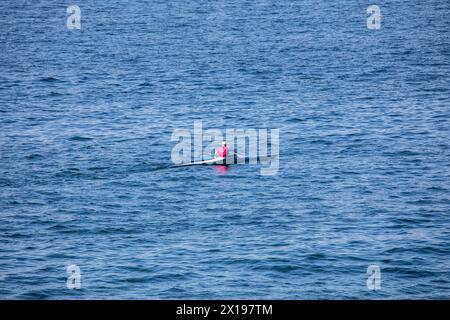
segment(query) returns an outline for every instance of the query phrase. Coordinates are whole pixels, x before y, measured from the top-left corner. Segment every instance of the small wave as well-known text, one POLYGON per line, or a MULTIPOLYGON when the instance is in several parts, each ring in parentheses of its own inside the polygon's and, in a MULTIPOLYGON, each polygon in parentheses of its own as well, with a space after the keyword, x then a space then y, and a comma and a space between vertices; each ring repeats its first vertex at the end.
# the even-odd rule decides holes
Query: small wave
POLYGON ((317 144, 330 145, 334 144, 330 141, 329 141, 321 139, 315 139, 317 140, 313 140, 312 139, 311 144, 317 144))
POLYGON ((62 170, 56 173, 55 176, 58 177, 78 176, 82 175, 81 174, 81 170, 77 168, 68 168, 63 170, 62 170))
POLYGON ((289 273, 297 270, 302 269, 301 266, 297 265, 287 264, 285 265, 260 265, 252 267, 253 268, 250 269, 255 270, 272 271, 280 273, 289 273))
POLYGON ((137 86, 142 87, 152 87, 155 85, 149 82, 144 82, 142 83, 141 83, 137 86))
POLYGON ((56 82, 61 82, 61 80, 57 78, 51 76, 49 77, 45 77, 40 79, 41 82, 51 83, 56 82))
POLYGON ((37 160, 42 159, 45 157, 39 154, 32 154, 30 155, 25 156, 25 159, 30 160, 37 160))
POLYGON ((80 136, 73 136, 69 138, 69 140, 74 141, 86 141, 93 140, 93 138, 80 136))
POLYGON ((382 156, 419 156, 420 154, 420 153, 409 150, 401 150, 403 151, 391 152, 383 152, 382 156))
POLYGON ((59 92, 52 91, 52 92, 48 94, 48 96, 53 97, 59 96, 63 96, 63 94, 59 92))

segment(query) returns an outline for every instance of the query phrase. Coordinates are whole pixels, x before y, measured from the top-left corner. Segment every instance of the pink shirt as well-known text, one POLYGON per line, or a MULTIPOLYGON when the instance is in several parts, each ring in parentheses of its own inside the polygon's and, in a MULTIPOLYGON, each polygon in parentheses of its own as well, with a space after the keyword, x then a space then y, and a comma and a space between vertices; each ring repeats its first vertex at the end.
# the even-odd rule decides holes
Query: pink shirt
POLYGON ((227 156, 228 152, 228 148, 226 146, 222 146, 218 148, 217 153, 219 157, 221 157, 225 158, 227 156))

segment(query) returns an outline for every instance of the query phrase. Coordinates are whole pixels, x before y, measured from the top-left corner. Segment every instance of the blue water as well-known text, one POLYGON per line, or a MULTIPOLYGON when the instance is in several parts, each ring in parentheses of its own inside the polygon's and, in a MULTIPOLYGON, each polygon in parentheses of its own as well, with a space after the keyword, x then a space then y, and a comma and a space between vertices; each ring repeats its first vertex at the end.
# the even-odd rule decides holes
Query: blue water
POLYGON ((450 46, 449 25, 450 3, 446 1, 378 1, 382 14, 381 30, 369 30, 366 25, 368 1, 117 1, 79 0, 75 1, 1 1, 0 8, 1 27, 0 34, 0 299, 217 299, 221 298, 282 299, 450 299, 450 46), (202 120, 204 128, 280 128, 280 166, 277 176, 262 176, 258 165, 236 165, 225 175, 208 166, 160 169, 171 165, 172 133, 174 129, 193 129, 193 120, 202 120), (66 29, 67 6, 74 4, 81 8, 81 30, 66 29), (381 271, 381 289, 373 291, 366 287, 368 265, 377 264, 381 271), (81 289, 68 290, 66 268, 73 263, 81 268, 81 289))

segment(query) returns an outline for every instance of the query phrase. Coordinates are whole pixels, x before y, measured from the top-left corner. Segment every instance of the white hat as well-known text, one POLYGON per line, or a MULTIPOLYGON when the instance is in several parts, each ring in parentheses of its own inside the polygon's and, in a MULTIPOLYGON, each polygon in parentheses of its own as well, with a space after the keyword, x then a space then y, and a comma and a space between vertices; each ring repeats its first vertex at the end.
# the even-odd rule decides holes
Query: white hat
POLYGON ((223 140, 222 145, 226 145, 226 142, 224 141, 223 140))

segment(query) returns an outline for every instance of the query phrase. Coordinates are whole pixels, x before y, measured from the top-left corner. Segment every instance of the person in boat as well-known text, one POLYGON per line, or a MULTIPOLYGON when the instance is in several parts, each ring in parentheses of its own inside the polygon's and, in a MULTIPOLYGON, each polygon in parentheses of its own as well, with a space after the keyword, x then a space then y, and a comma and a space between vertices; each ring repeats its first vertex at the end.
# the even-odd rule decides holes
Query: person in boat
POLYGON ((219 157, 226 158, 228 153, 228 150, 226 142, 222 142, 222 143, 221 147, 218 148, 216 152, 216 155, 219 157))

